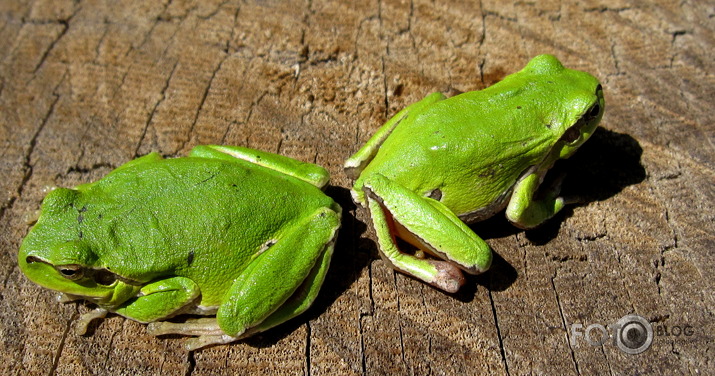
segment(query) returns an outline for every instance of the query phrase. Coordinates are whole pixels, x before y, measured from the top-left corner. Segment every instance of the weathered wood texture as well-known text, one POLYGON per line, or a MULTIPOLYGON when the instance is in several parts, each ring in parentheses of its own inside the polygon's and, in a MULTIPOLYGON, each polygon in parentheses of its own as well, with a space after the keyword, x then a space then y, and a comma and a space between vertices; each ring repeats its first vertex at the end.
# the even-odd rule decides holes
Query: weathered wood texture
POLYGON ((140 375, 277 374, 706 374, 715 372, 714 326, 715 234, 715 113, 715 3, 711 1, 544 1, 507 4, 497 1, 167 1, 4 1, 0 2, 0 266, 0 353, 2 374, 140 375), (194 145, 208 143, 243 145, 321 164, 333 174, 331 194, 345 207, 345 220, 328 279, 315 306, 306 315, 246 342, 186 353, 179 338, 153 338, 141 325, 114 315, 93 327, 89 336, 75 336, 71 330, 77 316, 89 308, 83 304, 60 305, 50 291, 32 285, 17 269, 15 254, 48 185, 69 186, 94 180, 128 160, 154 150, 168 156, 184 155, 194 145), (568 66, 592 72, 604 84, 607 107, 601 130, 563 167, 567 174, 564 190, 586 199, 540 229, 524 232, 513 228, 501 217, 473 226, 499 254, 491 272, 469 279, 463 292, 453 297, 392 271, 377 257, 373 234, 364 211, 351 204, 341 163, 391 115, 432 91, 478 90, 521 68, 531 56, 553 52, 568 66), (611 343, 593 347, 580 337, 572 344, 571 325, 611 324, 630 312, 646 317, 659 332, 691 326, 690 336, 656 336, 649 351, 628 356, 611 343))

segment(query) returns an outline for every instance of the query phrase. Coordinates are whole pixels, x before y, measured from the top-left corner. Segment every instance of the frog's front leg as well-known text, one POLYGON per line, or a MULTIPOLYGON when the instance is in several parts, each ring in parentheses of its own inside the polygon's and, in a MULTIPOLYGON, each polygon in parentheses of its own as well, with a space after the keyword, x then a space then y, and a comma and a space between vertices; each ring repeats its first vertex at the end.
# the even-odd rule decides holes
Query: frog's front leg
MULTIPOLYGON (((81 335, 85 334, 90 323, 96 319, 104 318, 109 311, 143 323, 147 323, 166 318, 180 312, 183 308, 192 303, 201 295, 197 284, 185 277, 172 277, 147 284, 137 291, 136 287, 119 282, 118 283, 124 285, 116 288, 119 293, 113 297, 120 300, 126 299, 127 294, 138 295, 129 299, 117 307, 112 306, 111 302, 84 314, 78 319, 75 328, 75 333, 81 335)), ((63 299, 67 301, 77 297, 67 294, 63 294, 63 299)))
POLYGON ((201 319, 185 323, 158 322, 150 324, 149 330, 153 335, 170 334, 196 335, 200 337, 187 341, 186 346, 191 350, 214 344, 228 343, 268 329, 302 313, 310 306, 316 297, 322 284, 329 265, 340 221, 340 213, 328 208, 320 208, 306 219, 298 222, 277 236, 275 242, 262 251, 248 266, 234 282, 218 310, 216 318, 201 319))
POLYGON ((200 290, 197 284, 189 278, 183 277, 172 277, 155 281, 147 284, 140 289, 137 297, 131 299, 121 305, 113 311, 121 315, 143 323, 151 322, 166 318, 178 313, 185 307, 198 299, 200 295, 200 290))
POLYGON ((521 228, 527 229, 535 227, 539 225, 556 214, 565 206, 565 202, 563 198, 558 196, 559 192, 558 186, 546 192, 542 198, 535 200, 534 196, 540 186, 543 175, 537 172, 532 172, 521 179, 515 186, 506 210, 506 216, 513 224, 521 228))
POLYGON ((446 99, 445 95, 439 92, 435 92, 427 96, 418 102, 412 104, 400 111, 384 124, 362 147, 345 162, 344 167, 346 174, 353 179, 356 179, 373 158, 382 144, 392 132, 405 118, 411 114, 420 114, 424 108, 436 102, 446 99))
POLYGON ((492 256, 490 247, 452 212, 440 202, 428 197, 423 197, 379 174, 372 174, 366 178, 363 187, 373 224, 377 233, 380 253, 395 269, 422 280, 448 292, 456 292, 465 281, 459 268, 471 274, 478 274, 487 270, 491 264, 492 256), (445 261, 426 259, 403 253, 398 248, 395 242, 396 236, 445 261))

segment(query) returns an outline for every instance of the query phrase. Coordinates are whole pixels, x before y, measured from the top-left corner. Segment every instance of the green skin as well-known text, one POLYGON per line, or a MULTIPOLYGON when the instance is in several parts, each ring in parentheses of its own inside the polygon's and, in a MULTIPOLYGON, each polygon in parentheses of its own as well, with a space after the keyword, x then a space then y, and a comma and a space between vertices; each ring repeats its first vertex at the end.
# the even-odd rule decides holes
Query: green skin
POLYGON ((355 201, 369 209, 381 254, 395 269, 422 280, 448 292, 456 292, 464 282, 462 271, 477 275, 490 267, 492 256, 489 246, 464 224, 485 219, 506 208, 506 217, 518 227, 531 228, 550 218, 563 208, 565 202, 556 188, 535 200, 535 194, 546 173, 558 159, 569 157, 591 136, 603 114, 604 101, 600 83, 588 73, 567 69, 553 56, 541 55, 532 59, 524 69, 483 90, 465 93, 448 99, 440 93, 432 94, 396 114, 355 154, 345 162, 347 174, 356 179, 352 192, 355 201), (394 241, 397 236, 423 251, 414 255, 401 252, 394 241), (421 257, 424 251, 436 258, 421 257))
POLYGON ((100 310, 83 317, 80 332, 84 331, 89 320, 103 316, 108 310, 143 323, 151 323, 148 329, 153 334, 179 334, 197 336, 186 343, 189 349, 233 341, 275 326, 305 311, 315 299, 328 268, 340 222, 341 208, 320 190, 329 180, 324 168, 277 155, 244 148, 220 146, 197 146, 186 158, 166 159, 153 153, 127 163, 96 182, 70 189, 58 188, 45 197, 39 219, 23 241, 18 256, 19 268, 35 283, 63 293, 74 299, 86 299, 98 305, 100 310), (157 322, 181 313, 191 313, 213 317, 179 323, 157 322))

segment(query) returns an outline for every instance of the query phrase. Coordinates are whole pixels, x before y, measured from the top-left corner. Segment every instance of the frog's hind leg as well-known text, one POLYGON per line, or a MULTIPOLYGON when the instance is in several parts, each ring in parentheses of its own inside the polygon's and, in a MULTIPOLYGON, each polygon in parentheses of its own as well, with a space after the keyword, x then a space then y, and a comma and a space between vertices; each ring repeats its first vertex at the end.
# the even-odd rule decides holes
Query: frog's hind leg
POLYGON ((153 334, 183 334, 200 336, 187 342, 187 348, 194 349, 213 344, 228 343, 271 328, 305 311, 312 303, 316 297, 322 284, 329 265, 340 222, 340 213, 328 208, 320 208, 307 218, 282 231, 273 244, 263 249, 233 283, 217 313, 216 318, 200 319, 182 324, 164 322, 151 324, 150 328, 153 334))
POLYGON ((431 104, 442 100, 446 98, 442 93, 436 92, 427 96, 420 101, 406 107, 395 115, 382 126, 378 130, 365 144, 365 145, 349 158, 345 161, 344 168, 346 173, 351 179, 356 179, 365 167, 374 157, 382 144, 397 126, 411 113, 420 113, 423 108, 431 104))
POLYGON ((340 214, 330 209, 322 208, 306 221, 300 222, 258 256, 233 284, 227 296, 227 301, 220 307, 216 318, 200 318, 181 323, 157 322, 149 324, 148 331, 153 335, 176 334, 199 336, 187 341, 186 346, 191 351, 208 345, 228 343, 274 327, 304 312, 316 298, 324 279, 329 266, 340 221, 340 214))
POLYGON ((162 329, 166 330, 163 334, 179 334, 199 336, 188 340, 186 346, 189 350, 193 350, 210 345, 227 343, 250 336, 256 333, 265 331, 301 314, 310 307, 318 295, 328 269, 333 252, 336 236, 333 236, 311 270, 309 274, 295 292, 275 311, 257 325, 249 328, 240 335, 236 336, 226 336, 215 318, 202 318, 189 321, 188 325, 169 323, 154 323, 149 325, 164 324, 162 329))
POLYGON ((238 336, 246 334, 253 328, 252 332, 263 330, 276 325, 304 311, 316 296, 327 270, 340 221, 340 213, 328 208, 320 208, 307 218, 284 230, 274 243, 253 260, 235 281, 218 311, 217 318, 222 329, 229 335, 238 336))
POLYGON ((380 253, 397 270, 420 279, 448 292, 456 292, 465 281, 460 269, 472 274, 478 274, 488 269, 491 263, 492 255, 490 247, 440 202, 430 198, 420 196, 379 174, 374 174, 366 179, 364 186, 369 210, 378 238, 380 253), (395 242, 396 236, 443 260, 437 260, 420 258, 400 251, 395 242))
POLYGON ((193 148, 188 156, 193 157, 210 158, 221 159, 231 161, 242 160, 260 166, 291 176, 309 183, 319 188, 323 188, 329 180, 329 173, 323 168, 311 163, 302 162, 297 160, 276 154, 243 147, 233 146, 211 145, 201 145, 193 148))
POLYGON ((284 322, 306 311, 312 304, 316 298, 323 282, 329 266, 333 251, 336 237, 334 237, 326 246, 322 255, 301 285, 294 293, 278 310, 274 312, 259 324, 250 328, 244 333, 243 337, 247 337, 253 334, 267 330, 284 322))

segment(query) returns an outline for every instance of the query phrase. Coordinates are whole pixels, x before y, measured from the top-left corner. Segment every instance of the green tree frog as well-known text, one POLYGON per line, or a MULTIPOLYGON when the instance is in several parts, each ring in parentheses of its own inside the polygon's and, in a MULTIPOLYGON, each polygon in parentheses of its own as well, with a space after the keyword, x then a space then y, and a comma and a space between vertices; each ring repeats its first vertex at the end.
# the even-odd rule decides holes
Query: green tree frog
POLYGON ((442 93, 434 93, 400 111, 380 128, 370 140, 345 163, 346 173, 356 180, 351 192, 355 202, 367 208, 377 235, 380 254, 395 269, 449 292, 456 292, 464 282, 462 271, 472 274, 481 273, 490 267, 492 256, 491 248, 465 224, 485 219, 506 208, 506 217, 519 228, 532 228, 561 211, 565 203, 557 188, 535 195, 546 173, 558 159, 570 157, 593 133, 605 110, 602 89, 597 79, 587 73, 566 68, 552 55, 542 55, 534 58, 520 71, 483 90, 464 93, 447 99, 442 93), (419 250, 413 254, 397 248, 396 236, 419 250))
POLYGON ((340 223, 341 208, 320 189, 328 182, 328 173, 321 167, 273 154, 245 148, 224 146, 196 146, 188 157, 168 159, 152 153, 124 164, 100 180, 71 189, 59 188, 49 193, 43 201, 39 218, 21 244, 18 259, 20 269, 33 282, 64 294, 71 299, 86 299, 100 308, 80 319, 79 332, 85 332, 89 320, 112 312, 149 325, 147 330, 154 335, 175 334, 196 336, 185 343, 188 349, 231 342, 278 325, 306 310, 316 298, 328 268, 340 223), (178 323, 162 321, 178 314, 209 316, 178 323))

